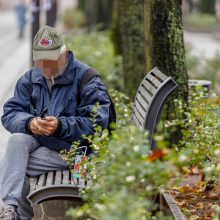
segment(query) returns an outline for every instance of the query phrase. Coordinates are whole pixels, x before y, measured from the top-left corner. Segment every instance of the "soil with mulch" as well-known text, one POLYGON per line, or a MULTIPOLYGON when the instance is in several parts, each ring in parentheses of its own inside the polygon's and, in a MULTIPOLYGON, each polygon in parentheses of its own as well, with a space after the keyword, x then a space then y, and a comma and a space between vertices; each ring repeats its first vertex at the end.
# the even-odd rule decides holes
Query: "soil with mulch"
POLYGON ((219 186, 217 186, 212 182, 206 183, 203 181, 204 177, 201 172, 191 173, 184 175, 183 181, 180 186, 180 187, 171 189, 170 192, 176 201, 177 204, 187 219, 192 220, 196 220, 200 219, 205 220, 211 220, 215 216, 220 216, 220 213, 218 213, 216 208, 219 204, 220 198, 220 190, 219 186))

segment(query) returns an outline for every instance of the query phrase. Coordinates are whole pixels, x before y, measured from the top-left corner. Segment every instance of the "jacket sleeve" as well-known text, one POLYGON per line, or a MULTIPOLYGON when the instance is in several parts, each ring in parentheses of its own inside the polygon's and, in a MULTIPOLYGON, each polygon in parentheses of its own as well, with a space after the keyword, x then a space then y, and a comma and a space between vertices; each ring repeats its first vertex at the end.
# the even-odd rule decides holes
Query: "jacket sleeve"
POLYGON ((31 88, 31 83, 28 79, 27 75, 23 75, 18 81, 15 88, 14 94, 15 95, 11 98, 4 104, 3 109, 3 114, 1 118, 2 123, 3 125, 9 132, 14 133, 28 133, 27 128, 27 122, 28 122, 30 118, 35 117, 29 113, 30 105, 31 88))
POLYGON ((95 76, 84 86, 82 90, 79 98, 79 102, 77 106, 77 112, 76 116, 63 117, 59 117, 60 125, 59 131, 56 133, 59 137, 68 141, 76 141, 81 139, 82 135, 88 135, 94 133, 92 118, 91 114, 93 111, 94 106, 98 103, 100 107, 97 111, 96 124, 100 125, 103 128, 107 128, 108 125, 109 115, 110 100, 105 87, 98 76, 95 76))

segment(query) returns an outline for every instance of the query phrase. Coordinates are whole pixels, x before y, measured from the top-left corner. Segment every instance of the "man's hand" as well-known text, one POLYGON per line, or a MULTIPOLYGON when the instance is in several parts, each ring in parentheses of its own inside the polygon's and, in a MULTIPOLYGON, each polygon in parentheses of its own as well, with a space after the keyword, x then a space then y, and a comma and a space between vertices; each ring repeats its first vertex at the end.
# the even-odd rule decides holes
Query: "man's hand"
POLYGON ((30 128, 33 134, 36 135, 42 135, 49 136, 53 134, 56 130, 58 125, 58 121, 56 117, 52 116, 48 116, 44 119, 42 119, 38 117, 33 119, 30 124, 30 128))

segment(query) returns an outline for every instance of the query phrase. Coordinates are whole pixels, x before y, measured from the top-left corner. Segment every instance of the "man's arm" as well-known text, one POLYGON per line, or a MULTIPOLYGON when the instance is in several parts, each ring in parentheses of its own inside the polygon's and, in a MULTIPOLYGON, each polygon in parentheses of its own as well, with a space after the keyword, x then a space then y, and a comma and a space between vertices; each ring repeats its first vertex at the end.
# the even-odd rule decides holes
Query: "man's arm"
POLYGON ((3 125, 9 132, 14 133, 28 133, 27 128, 27 122, 34 116, 29 113, 30 103, 31 89, 32 83, 31 85, 30 79, 29 81, 26 73, 25 75, 20 78, 17 83, 15 89, 14 96, 11 98, 5 103, 3 108, 4 112, 1 118, 2 123, 3 125))
POLYGON ((59 127, 55 134, 58 137, 63 139, 67 141, 71 141, 80 140, 82 135, 86 135, 93 134, 94 132, 93 124, 92 119, 92 114, 94 106, 98 103, 100 107, 97 112, 96 123, 106 129, 108 125, 110 101, 108 96, 106 92, 106 88, 105 87, 98 76, 95 76, 84 86, 80 94, 79 103, 77 107, 77 116, 69 116, 71 117, 60 116, 58 119, 60 123, 59 127))

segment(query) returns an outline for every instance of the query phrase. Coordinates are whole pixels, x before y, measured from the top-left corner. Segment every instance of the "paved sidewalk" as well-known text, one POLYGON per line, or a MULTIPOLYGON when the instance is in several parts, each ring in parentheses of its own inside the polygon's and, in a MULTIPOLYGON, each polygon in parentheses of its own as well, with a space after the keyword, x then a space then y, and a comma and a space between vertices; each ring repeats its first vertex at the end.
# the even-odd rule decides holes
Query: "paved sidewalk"
MULTIPOLYGON (((1 76, 0 83, 0 117, 1 117, 4 103, 8 98, 12 96, 15 84, 17 80, 29 67, 28 67, 30 60, 30 48, 29 37, 27 33, 26 36, 23 40, 18 40, 17 38, 16 23, 14 17, 13 11, 7 11, 0 14, 0 78, 1 76)), ((7 141, 10 133, 5 130, 0 121, 0 180, 1 178, 2 164, 5 150, 7 141)), ((0 201, 0 211, 2 204, 0 199, 0 201)))

